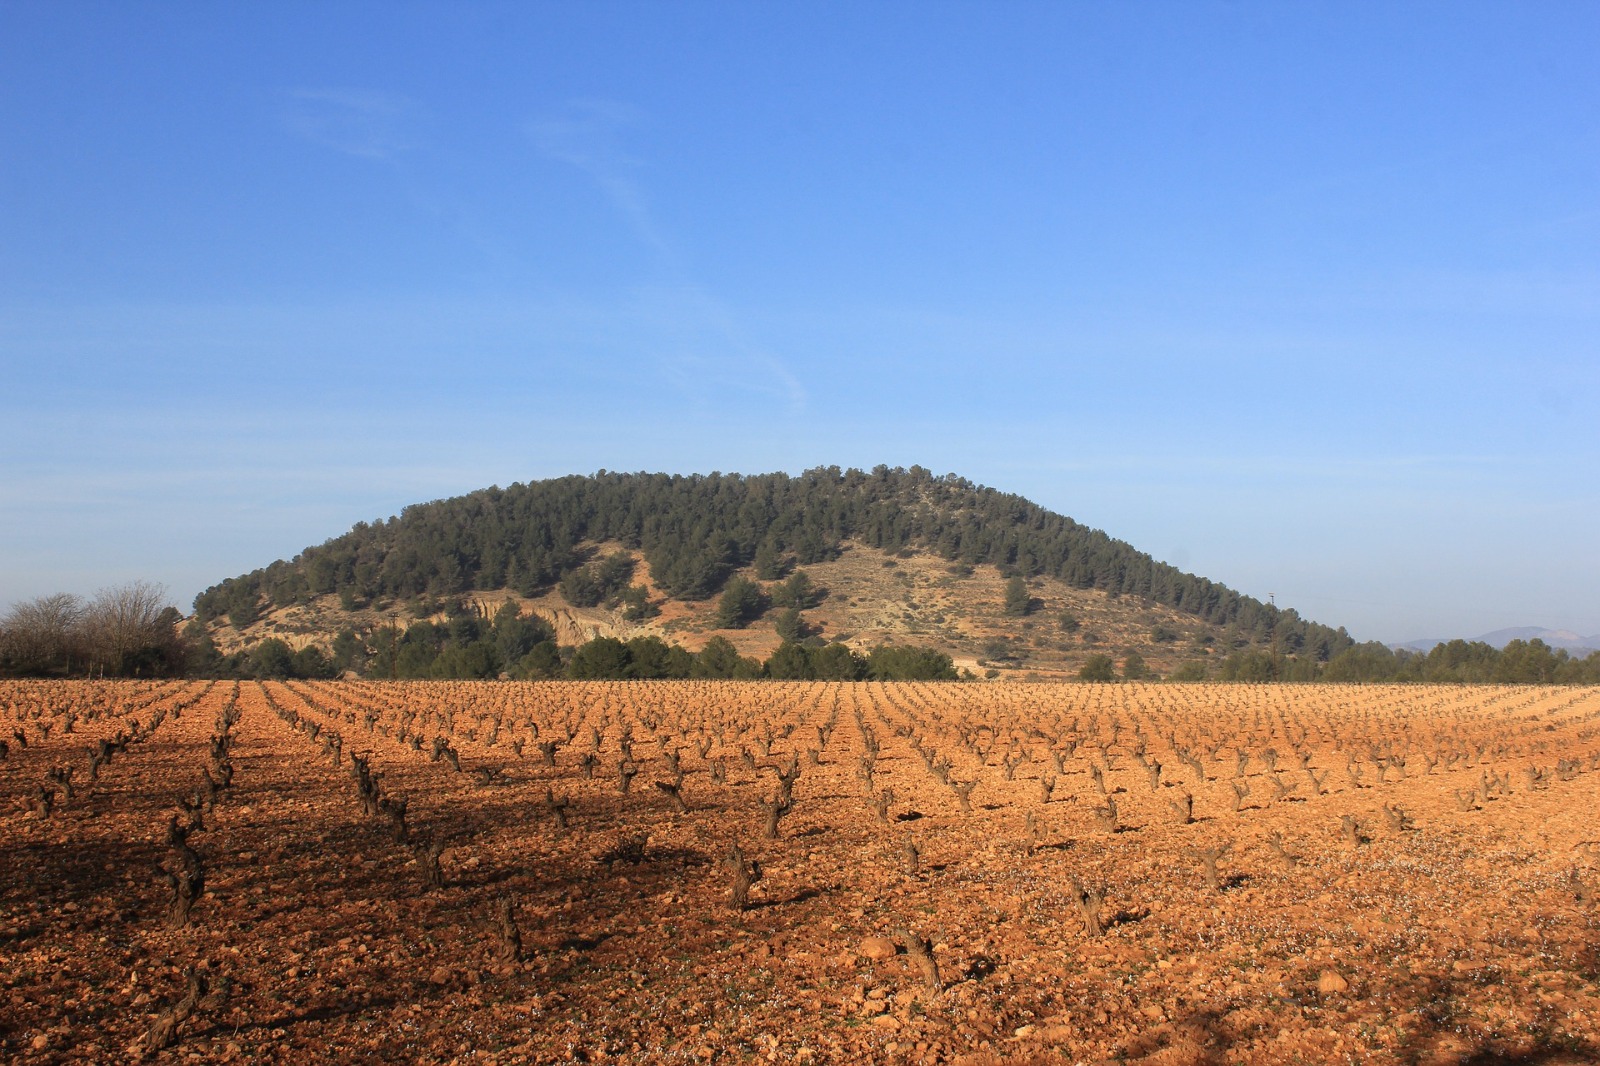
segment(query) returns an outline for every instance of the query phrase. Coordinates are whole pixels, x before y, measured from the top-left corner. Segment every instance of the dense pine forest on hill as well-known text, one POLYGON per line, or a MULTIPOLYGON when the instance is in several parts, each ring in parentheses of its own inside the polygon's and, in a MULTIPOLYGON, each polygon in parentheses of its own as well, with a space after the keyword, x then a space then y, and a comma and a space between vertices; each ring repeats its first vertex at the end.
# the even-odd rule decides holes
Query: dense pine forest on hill
POLYGON ((824 468, 791 475, 690 475, 598 473, 486 490, 406 508, 397 518, 366 524, 294 558, 221 583, 196 598, 195 611, 203 620, 223 616, 247 625, 260 611, 334 593, 353 605, 380 598, 447 597, 472 589, 509 589, 527 595, 562 581, 588 561, 580 549, 587 542, 616 542, 643 553, 656 587, 672 599, 703 600, 715 595, 736 570, 751 565, 762 580, 835 556, 847 540, 889 552, 929 552, 951 562, 993 565, 1018 576, 1051 575, 1082 589, 1096 589, 1166 605, 1211 624, 1230 627, 1254 642, 1275 643, 1287 653, 1324 661, 1353 644, 1348 635, 1167 565, 1109 536, 1025 500, 949 475, 879 466, 870 472, 824 468))

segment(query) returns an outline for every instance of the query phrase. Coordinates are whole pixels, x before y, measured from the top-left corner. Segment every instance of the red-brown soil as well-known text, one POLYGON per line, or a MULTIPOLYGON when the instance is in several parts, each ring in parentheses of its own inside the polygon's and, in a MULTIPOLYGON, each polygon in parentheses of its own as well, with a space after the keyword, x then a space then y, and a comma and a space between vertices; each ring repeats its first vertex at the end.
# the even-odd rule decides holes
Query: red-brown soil
POLYGON ((0 690, 0 1058, 14 1062, 217 1061, 592 1062, 1579 1063, 1600 1055, 1600 688, 634 683, 12 683, 0 690), (184 928, 168 928, 169 870, 182 867, 166 825, 226 762, 233 776, 187 839, 204 865, 204 890, 184 928), (182 997, 190 967, 207 987, 168 1051, 143 1047, 153 1022, 182 997), (363 810, 352 756, 378 775, 377 800, 407 800, 405 844, 381 809, 363 810), (761 866, 745 910, 732 907, 732 845, 761 866), (767 840, 763 806, 795 759, 792 808, 767 840), (1088 935, 1073 883, 1104 894, 1103 934, 1088 935), (504 898, 521 933, 515 959, 492 921, 504 898), (1097 774, 1116 806, 1116 832, 1100 826, 1097 774), (88 780, 97 740, 129 740, 88 780), (624 796, 617 769, 628 737, 638 772, 624 796), (427 839, 439 843, 440 887, 426 884, 427 839), (678 751, 684 814, 664 790, 678 751), (1231 843, 1207 886, 1201 854, 1231 843), (562 830, 546 796, 568 802, 562 830), (914 957, 925 938, 937 976, 914 957), (52 769, 72 769, 70 800, 52 769), (551 767, 537 745, 557 741, 551 767))

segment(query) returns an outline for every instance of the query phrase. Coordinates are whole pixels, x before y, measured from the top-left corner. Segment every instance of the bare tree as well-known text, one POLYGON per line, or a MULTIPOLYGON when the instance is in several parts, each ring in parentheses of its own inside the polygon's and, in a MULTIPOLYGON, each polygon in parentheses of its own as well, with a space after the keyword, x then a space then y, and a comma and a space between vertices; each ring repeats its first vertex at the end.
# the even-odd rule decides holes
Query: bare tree
POLYGON ((6 660, 25 673, 66 673, 71 671, 74 660, 84 659, 82 623, 86 608, 80 598, 70 593, 59 593, 15 604, 0 623, 0 659, 6 660))
POLYGON ((84 611, 83 628, 90 647, 92 666, 109 673, 136 674, 156 672, 176 644, 177 611, 168 609, 165 586, 142 580, 136 580, 102 589, 84 611))

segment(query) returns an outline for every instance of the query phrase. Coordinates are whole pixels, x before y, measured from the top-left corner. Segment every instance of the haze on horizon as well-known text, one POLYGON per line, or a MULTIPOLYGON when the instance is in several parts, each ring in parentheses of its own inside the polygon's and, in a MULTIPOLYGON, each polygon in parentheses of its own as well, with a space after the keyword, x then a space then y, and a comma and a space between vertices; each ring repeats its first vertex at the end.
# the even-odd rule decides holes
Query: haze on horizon
POLYGON ((1600 383, 1600 8, 1592 4, 458 4, 216 5, 11 2, 0 13, 0 604, 142 578, 164 583, 184 609, 201 589, 426 499, 599 468, 691 473, 917 464, 1027 497, 1188 570, 1370 640, 1436 639, 1532 625, 1600 635, 1600 447, 1593 410, 1600 383))

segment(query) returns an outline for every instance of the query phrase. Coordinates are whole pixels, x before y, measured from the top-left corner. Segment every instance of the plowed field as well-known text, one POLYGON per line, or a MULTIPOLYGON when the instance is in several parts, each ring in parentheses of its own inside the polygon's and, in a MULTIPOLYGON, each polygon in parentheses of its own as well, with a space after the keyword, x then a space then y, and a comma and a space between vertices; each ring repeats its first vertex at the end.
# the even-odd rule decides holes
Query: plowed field
POLYGON ((1600 1061, 1600 689, 1512 687, 738 683, 9 683, 0 695, 0 1058, 13 1062, 725 1062, 1572 1063, 1600 1061))

